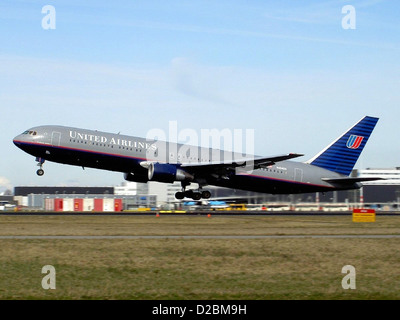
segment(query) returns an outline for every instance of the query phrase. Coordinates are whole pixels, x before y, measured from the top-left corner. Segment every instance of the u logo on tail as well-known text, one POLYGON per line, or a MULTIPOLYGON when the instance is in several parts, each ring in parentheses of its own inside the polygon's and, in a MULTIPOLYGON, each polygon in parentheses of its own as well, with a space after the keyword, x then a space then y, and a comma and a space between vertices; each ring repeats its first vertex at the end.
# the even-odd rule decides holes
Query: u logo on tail
POLYGON ((358 149, 362 142, 364 138, 363 136, 351 135, 348 140, 346 144, 347 148, 354 149, 358 149))

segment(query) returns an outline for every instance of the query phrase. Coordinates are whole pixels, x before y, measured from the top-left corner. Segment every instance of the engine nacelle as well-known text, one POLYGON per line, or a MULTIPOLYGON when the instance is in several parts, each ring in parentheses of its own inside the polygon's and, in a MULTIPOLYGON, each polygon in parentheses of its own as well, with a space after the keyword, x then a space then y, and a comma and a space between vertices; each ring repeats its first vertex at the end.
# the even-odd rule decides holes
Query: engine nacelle
POLYGON ((175 181, 191 181, 195 178, 190 174, 181 169, 179 169, 174 165, 170 164, 150 163, 148 167, 148 180, 168 183, 172 183, 175 181))
POLYGON ((126 181, 137 182, 147 183, 148 181, 149 180, 147 175, 145 173, 145 175, 130 173, 124 173, 124 178, 126 181))

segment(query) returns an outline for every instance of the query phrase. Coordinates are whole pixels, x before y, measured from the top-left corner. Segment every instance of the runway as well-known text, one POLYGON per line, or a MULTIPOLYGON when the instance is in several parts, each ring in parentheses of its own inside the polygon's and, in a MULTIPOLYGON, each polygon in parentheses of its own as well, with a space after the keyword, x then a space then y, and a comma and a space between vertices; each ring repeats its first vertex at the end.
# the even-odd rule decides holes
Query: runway
POLYGON ((119 213, 118 218, 112 218, 116 214, 64 214, 54 214, 54 212, 36 214, 8 215, 16 218, 4 218, 3 229, 0 240, 152 240, 172 239, 179 240, 229 240, 296 239, 400 239, 400 227, 397 220, 398 214, 388 214, 393 217, 377 218, 378 222, 370 225, 365 229, 352 222, 351 215, 342 213, 337 215, 316 214, 311 212, 292 213, 287 215, 275 214, 268 219, 266 215, 248 214, 228 212, 219 212, 218 219, 198 218, 194 217, 204 217, 204 212, 193 214, 176 214, 166 213, 160 214, 160 218, 156 218, 156 213, 135 215, 137 219, 131 215, 125 216, 119 213), (58 218, 45 218, 54 215, 58 218), (24 219, 20 216, 30 217, 24 219))
POLYGON ((205 239, 251 239, 330 239, 349 239, 353 238, 358 239, 383 239, 400 238, 400 234, 389 235, 369 234, 371 235, 366 234, 350 235, 351 234, 335 235, 322 234, 318 235, 202 235, 164 235, 97 235, 42 235, 44 236, 36 235, 12 235, 8 236, 6 235, 0 236, 0 240, 8 240, 12 239, 17 240, 81 240, 85 239, 88 240, 126 240, 149 239, 180 239, 184 240, 205 239))
MULTIPOLYGON (((199 210, 200 211, 170 212, 157 211, 151 212, 135 212, 137 211, 129 212, 124 211, 122 212, 65 212, 43 211, 19 211, 15 212, 9 211, 0 211, 0 216, 154 216, 158 214, 165 217, 172 216, 205 216, 209 215, 216 216, 288 216, 352 216, 352 211, 334 211, 330 212, 318 211, 221 211, 199 210)), ((400 211, 378 211, 376 216, 400 216, 400 211)))

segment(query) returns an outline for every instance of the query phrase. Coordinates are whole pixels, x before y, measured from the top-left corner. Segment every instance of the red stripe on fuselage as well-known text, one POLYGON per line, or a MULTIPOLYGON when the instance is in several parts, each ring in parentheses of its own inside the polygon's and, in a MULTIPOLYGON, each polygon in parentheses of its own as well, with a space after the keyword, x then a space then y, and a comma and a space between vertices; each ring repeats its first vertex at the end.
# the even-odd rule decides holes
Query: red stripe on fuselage
POLYGON ((146 160, 148 159, 144 158, 129 156, 118 154, 109 153, 91 150, 74 148, 62 146, 56 146, 48 144, 32 142, 21 141, 15 140, 15 142, 26 145, 33 145, 43 147, 55 148, 67 150, 85 152, 94 154, 98 154, 117 157, 133 159, 142 160, 146 160))

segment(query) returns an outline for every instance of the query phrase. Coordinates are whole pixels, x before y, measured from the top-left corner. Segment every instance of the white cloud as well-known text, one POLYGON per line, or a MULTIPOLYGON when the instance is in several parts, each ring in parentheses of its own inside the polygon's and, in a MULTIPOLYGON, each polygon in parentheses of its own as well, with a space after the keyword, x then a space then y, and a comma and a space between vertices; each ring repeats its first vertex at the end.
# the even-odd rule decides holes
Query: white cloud
POLYGON ((11 183, 8 179, 4 177, 0 177, 0 190, 5 189, 12 189, 12 187, 11 183))

